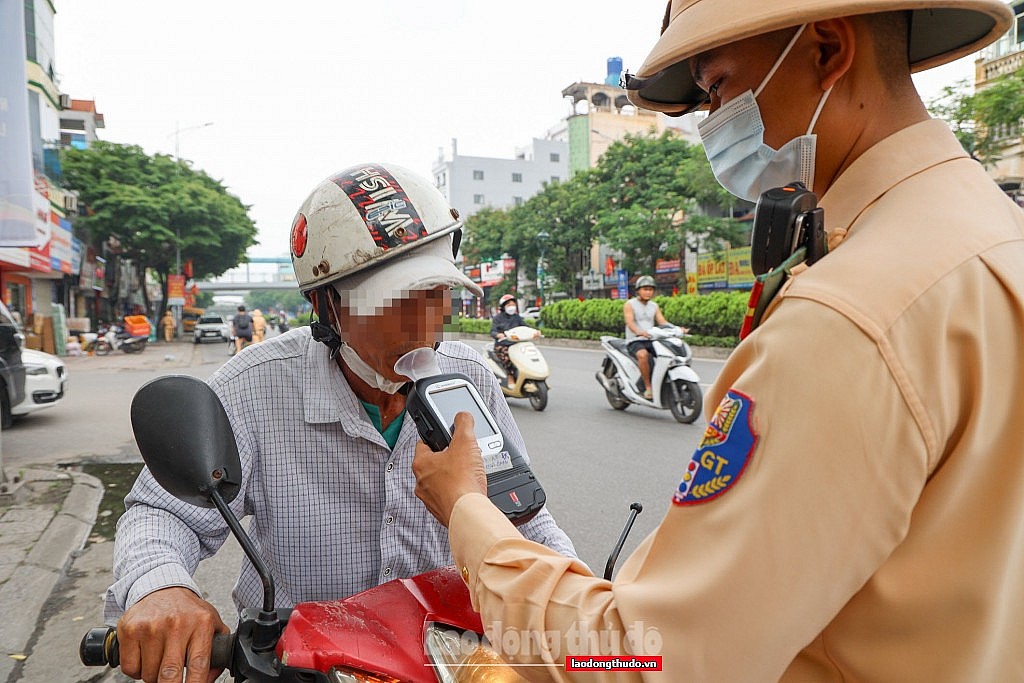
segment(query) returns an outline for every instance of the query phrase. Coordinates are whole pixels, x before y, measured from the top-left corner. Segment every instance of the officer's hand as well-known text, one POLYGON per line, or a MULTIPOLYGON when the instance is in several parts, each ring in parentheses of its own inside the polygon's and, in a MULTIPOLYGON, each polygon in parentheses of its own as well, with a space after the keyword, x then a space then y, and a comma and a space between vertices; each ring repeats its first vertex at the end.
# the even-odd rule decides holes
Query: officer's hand
POLYGON ((447 527, 456 501, 465 494, 476 492, 486 494, 487 482, 480 450, 473 429, 473 417, 469 413, 461 412, 456 415, 454 435, 450 447, 435 454, 423 441, 417 444, 412 468, 417 480, 415 495, 422 500, 428 509, 443 525, 447 527))
POLYGON ((149 594, 127 610, 118 623, 117 630, 122 672, 132 678, 151 683, 169 681, 182 682, 183 668, 187 668, 186 683, 212 683, 220 673, 220 669, 210 671, 210 654, 214 634, 229 632, 215 608, 185 587, 170 587, 149 594))

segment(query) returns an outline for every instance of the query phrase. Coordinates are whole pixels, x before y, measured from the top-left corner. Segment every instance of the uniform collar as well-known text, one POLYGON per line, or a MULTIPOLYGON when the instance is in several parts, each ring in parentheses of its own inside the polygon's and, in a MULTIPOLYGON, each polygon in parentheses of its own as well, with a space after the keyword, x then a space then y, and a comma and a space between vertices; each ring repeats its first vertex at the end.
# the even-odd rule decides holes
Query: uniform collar
POLYGON ((820 206, 824 209, 826 227, 830 234, 845 235, 863 211, 896 185, 912 176, 943 163, 968 156, 945 122, 938 119, 929 119, 896 132, 873 146, 863 154, 838 178, 821 199, 820 206))

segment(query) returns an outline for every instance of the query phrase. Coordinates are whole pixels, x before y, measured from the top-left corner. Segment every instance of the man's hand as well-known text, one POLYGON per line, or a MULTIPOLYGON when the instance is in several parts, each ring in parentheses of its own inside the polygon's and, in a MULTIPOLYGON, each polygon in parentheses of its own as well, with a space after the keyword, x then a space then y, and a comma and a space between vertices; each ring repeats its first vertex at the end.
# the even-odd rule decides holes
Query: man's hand
POLYGON ((497 341, 498 340, 502 340, 506 338, 506 335, 502 332, 498 332, 496 336, 497 341))
POLYGON ((170 587, 149 594, 127 610, 118 623, 117 630, 122 672, 134 679, 141 679, 147 683, 171 681, 178 683, 182 682, 183 670, 187 667, 186 683, 212 683, 220 673, 220 669, 210 671, 210 657, 213 635, 230 631, 212 605, 198 597, 193 591, 182 587, 170 587))
POLYGON ((434 453, 422 441, 417 444, 412 468, 417 480, 415 495, 422 500, 428 509, 444 526, 448 526, 453 507, 462 495, 475 492, 486 494, 487 482, 480 450, 473 429, 473 418, 469 413, 461 412, 456 415, 454 423, 455 428, 452 442, 447 449, 434 453))

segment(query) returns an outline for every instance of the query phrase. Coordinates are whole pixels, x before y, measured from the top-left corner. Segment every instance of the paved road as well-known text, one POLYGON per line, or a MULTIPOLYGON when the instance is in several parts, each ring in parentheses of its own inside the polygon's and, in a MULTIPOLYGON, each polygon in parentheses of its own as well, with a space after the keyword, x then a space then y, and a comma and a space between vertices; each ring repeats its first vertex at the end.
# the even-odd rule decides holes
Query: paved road
MULTIPOLYGON (((535 413, 526 401, 513 401, 510 405, 527 441, 536 473, 548 492, 549 508, 576 544, 579 556, 600 574, 633 500, 642 502, 645 507, 622 554, 623 559, 662 518, 681 473, 682 465, 696 446, 704 427, 676 423, 668 412, 632 407, 625 411, 612 410, 594 376, 602 356, 597 350, 544 346, 543 351, 553 371, 548 409, 535 413)), ((133 391, 153 377, 175 371, 206 377, 228 357, 224 346, 210 343, 201 347, 179 344, 153 355, 152 361, 130 370, 121 359, 106 368, 82 358, 70 366, 72 382, 66 403, 22 421, 3 436, 7 462, 35 463, 64 463, 88 460, 138 460, 128 421, 128 409, 133 391)), ((46 618, 33 649, 48 656, 30 658, 23 670, 23 681, 98 681, 98 672, 81 668, 77 661, 77 644, 88 627, 101 623, 101 597, 110 579, 112 542, 94 542, 81 551, 48 607, 46 618)), ((229 593, 241 558, 236 545, 230 539, 221 553, 201 565, 197 579, 229 624, 234 622, 229 593)), ((695 368, 706 384, 716 376, 722 361, 695 361, 695 368)), ((116 680, 112 672, 105 680, 116 680)))

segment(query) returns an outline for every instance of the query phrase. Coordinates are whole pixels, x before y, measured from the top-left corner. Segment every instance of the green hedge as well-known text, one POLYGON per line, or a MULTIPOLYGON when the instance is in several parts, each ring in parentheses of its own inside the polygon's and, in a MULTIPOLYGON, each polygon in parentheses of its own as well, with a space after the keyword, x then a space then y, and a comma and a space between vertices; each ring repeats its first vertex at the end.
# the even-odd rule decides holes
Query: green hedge
MULTIPOLYGON (((737 291, 702 295, 660 296, 655 299, 669 322, 688 328, 692 336, 687 340, 691 345, 731 347, 738 343, 737 335, 747 308, 749 292, 737 291)), ((603 335, 624 336, 623 300, 593 299, 582 301, 571 299, 550 304, 542 309, 540 326, 547 338, 590 339, 597 340, 603 335)), ((459 317, 456 329, 463 333, 489 334, 491 321, 459 317)))

